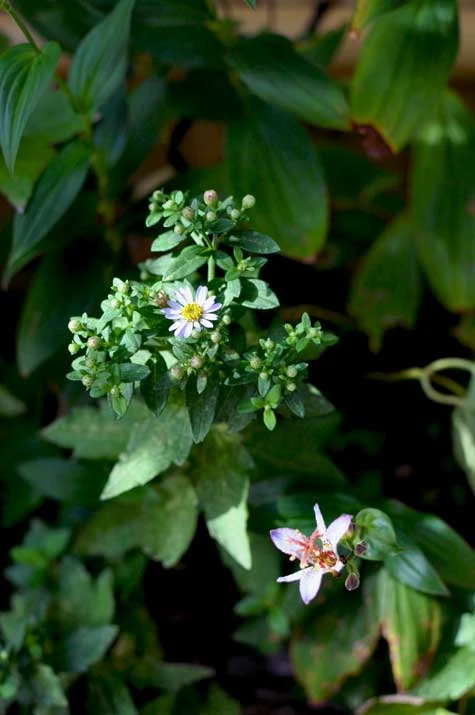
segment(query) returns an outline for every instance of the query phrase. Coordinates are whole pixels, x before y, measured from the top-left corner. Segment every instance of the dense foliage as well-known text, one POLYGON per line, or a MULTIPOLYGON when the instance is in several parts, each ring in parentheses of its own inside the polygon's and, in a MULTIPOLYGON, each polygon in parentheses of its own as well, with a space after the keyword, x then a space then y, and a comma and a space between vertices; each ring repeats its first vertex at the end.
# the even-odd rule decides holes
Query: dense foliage
POLYGON ((459 35, 457 0, 356 0, 351 26, 320 34, 321 4, 306 32, 294 41, 270 31, 246 37, 221 7, 205 0, 0 0, 0 6, 25 37, 20 45, 0 38, 0 189, 6 200, 2 206, 3 324, 0 395, 4 569, 0 623, 0 713, 43 715, 225 715, 306 711, 306 703, 373 715, 469 715, 475 707, 475 554, 471 515, 475 485, 475 323, 475 123, 471 112, 448 84, 457 55, 459 35), (361 43, 356 69, 347 83, 332 77, 331 60, 348 32, 361 43), (187 154, 186 140, 197 131, 200 158, 187 154), (283 565, 279 550, 296 562, 294 572, 283 565))

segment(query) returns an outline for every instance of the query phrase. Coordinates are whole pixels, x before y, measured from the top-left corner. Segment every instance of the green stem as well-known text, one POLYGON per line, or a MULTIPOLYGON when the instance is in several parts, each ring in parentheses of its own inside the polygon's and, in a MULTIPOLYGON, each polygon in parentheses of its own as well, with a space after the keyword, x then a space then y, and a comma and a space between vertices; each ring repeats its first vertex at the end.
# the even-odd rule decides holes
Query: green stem
POLYGON ((214 279, 215 277, 215 259, 212 255, 208 260, 208 275, 207 279, 208 283, 214 279))
POLYGON ((41 51, 31 33, 26 24, 21 17, 16 11, 12 5, 8 0, 0 0, 0 7, 4 9, 9 15, 23 33, 30 44, 39 54, 41 51))

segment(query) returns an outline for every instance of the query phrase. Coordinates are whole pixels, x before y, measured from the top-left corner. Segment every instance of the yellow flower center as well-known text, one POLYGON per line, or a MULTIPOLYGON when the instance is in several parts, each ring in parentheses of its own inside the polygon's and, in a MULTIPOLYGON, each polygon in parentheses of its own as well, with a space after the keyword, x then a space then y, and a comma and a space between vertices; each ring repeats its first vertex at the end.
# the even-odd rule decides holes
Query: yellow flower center
POLYGON ((201 306, 196 303, 189 303, 183 308, 182 313, 182 317, 189 322, 194 322, 198 320, 203 315, 203 310, 201 306))

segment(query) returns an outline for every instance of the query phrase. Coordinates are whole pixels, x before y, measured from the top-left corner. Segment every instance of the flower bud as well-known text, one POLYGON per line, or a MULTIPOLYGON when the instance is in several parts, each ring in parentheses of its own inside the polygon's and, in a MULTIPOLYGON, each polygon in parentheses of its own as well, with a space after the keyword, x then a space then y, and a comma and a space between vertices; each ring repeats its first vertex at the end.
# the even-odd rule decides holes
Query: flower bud
POLYGON ((190 366, 194 369, 199 369, 203 366, 204 362, 202 356, 198 355, 193 355, 190 361, 190 366))
POLYGON ((162 307, 161 308, 166 306, 168 302, 168 296, 166 292, 162 289, 160 289, 155 298, 155 303, 158 307, 162 307))
POLYGON ((272 350, 273 349, 275 345, 274 341, 269 338, 265 340, 264 345, 265 349, 268 351, 272 350))
POLYGON ((309 338, 313 338, 320 337, 321 332, 322 331, 318 328, 313 327, 308 330, 307 334, 309 338))
POLYGON ((68 323, 68 328, 72 333, 76 333, 80 331, 82 327, 80 320, 72 318, 68 323))
POLYGON ((226 314, 222 316, 222 322, 227 326, 231 324, 232 320, 230 315, 226 314))
POLYGON ((94 381, 94 378, 91 376, 87 375, 83 377, 81 381, 82 383, 86 388, 90 388, 92 385, 94 381))
POLYGON ((298 372, 298 370, 295 365, 289 365, 286 370, 287 377, 294 378, 297 376, 298 372))
POLYGON ((69 351, 71 355, 75 355, 80 350, 80 346, 73 342, 68 345, 68 351, 69 351))
POLYGON ((237 221, 240 217, 240 211, 237 209, 232 209, 230 213, 230 218, 235 221, 237 221))
POLYGON ((256 202, 256 200, 254 196, 249 194, 245 195, 242 199, 241 206, 242 204, 242 209, 249 209, 253 208, 256 202))
POLYGON ((222 337, 220 332, 218 331, 214 331, 210 334, 210 338, 213 343, 217 344, 221 341, 222 337))
POLYGON ((120 390, 119 386, 115 385, 110 388, 109 393, 112 397, 116 397, 120 396, 120 390))
POLYGON ((101 339, 97 336, 91 336, 87 341, 87 346, 88 348, 96 350, 100 348, 101 344, 101 339))
POLYGON ((152 200, 158 203, 159 203, 163 202, 164 194, 162 190, 155 190, 152 195, 152 200))
POLYGON ((182 217, 189 221, 193 220, 195 216, 195 213, 192 207, 187 206, 183 209, 181 213, 182 217))
POLYGON ((249 363, 251 368, 256 371, 260 369, 262 364, 262 360, 256 355, 254 355, 250 358, 249 363))
POLYGON ((182 379, 184 375, 184 371, 182 367, 181 366, 176 364, 175 366, 174 364, 170 370, 170 373, 173 378, 177 380, 181 380, 182 379))
POLYGON ((218 200, 218 196, 217 192, 213 189, 209 189, 211 190, 206 190, 203 195, 203 199, 205 204, 208 206, 215 206, 218 200))
POLYGON ((184 229, 182 225, 180 224, 176 224, 173 229, 174 233, 178 235, 182 235, 184 231, 184 229))
POLYGON ((207 222, 211 222, 215 221, 217 217, 215 212, 211 211, 209 211, 208 213, 207 211, 206 218, 207 222))
POLYGON ((114 298, 110 300, 110 303, 111 307, 115 309, 119 307, 120 303, 116 298, 114 298))
POLYGON ((259 377, 261 380, 265 380, 268 379, 269 375, 266 371, 262 371, 259 375, 259 377))
POLYGON ((294 382, 287 382, 286 385, 286 390, 291 393, 295 391, 297 386, 296 385, 294 382))
POLYGON ((117 286, 117 291, 120 293, 125 295, 126 294, 129 292, 129 286, 127 282, 120 281, 117 286))
POLYGON ((172 199, 168 199, 163 205, 163 208, 166 210, 170 210, 176 208, 176 204, 175 203, 172 199))
POLYGON ((361 556, 367 553, 367 543, 364 541, 360 541, 362 542, 357 543, 354 548, 354 551, 357 556, 361 556))
POLYGON ((360 584, 360 579, 358 574, 353 572, 348 575, 345 581, 345 587, 348 591, 352 591, 358 588, 360 584))

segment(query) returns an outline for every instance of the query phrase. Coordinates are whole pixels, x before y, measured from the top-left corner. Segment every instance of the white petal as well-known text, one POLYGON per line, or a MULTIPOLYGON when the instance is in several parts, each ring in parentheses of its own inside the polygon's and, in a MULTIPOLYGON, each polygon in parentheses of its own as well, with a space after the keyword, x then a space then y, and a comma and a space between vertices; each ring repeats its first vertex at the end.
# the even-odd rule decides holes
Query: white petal
POLYGON ((200 319, 200 324, 204 327, 208 328, 212 328, 214 327, 212 322, 203 318, 200 319))
POLYGON ((330 524, 327 530, 327 537, 333 548, 336 551, 337 544, 348 529, 350 525, 352 520, 352 515, 344 514, 340 516, 330 524))
POLYGON ((286 576, 280 577, 276 581, 280 583, 285 582, 293 582, 301 579, 305 573, 313 569, 310 566, 309 568, 301 570, 298 571, 293 573, 286 576))
POLYGON ((205 286, 199 286, 196 292, 195 301, 198 305, 203 306, 206 301, 206 300, 208 293, 208 288, 205 286))
POLYGON ((320 588, 322 579, 322 572, 313 568, 303 570, 303 575, 301 579, 299 589, 302 600, 306 605, 316 596, 320 588))
POLYGON ((318 530, 322 536, 324 536, 326 532, 326 528, 324 520, 319 506, 317 502, 314 506, 314 510, 316 522, 318 529, 318 530))
POLYGON ((175 336, 178 337, 186 337, 186 332, 188 323, 186 321, 182 320, 181 321, 177 321, 177 327, 175 332, 175 336))
POLYGON ((215 295, 211 295, 207 297, 207 299, 203 302, 202 306, 204 310, 211 308, 211 306, 216 305, 220 307, 221 307, 221 305, 217 303, 215 304, 215 295))
POLYGON ((195 321, 194 323, 193 321, 193 329, 200 333, 201 330, 201 326, 199 321, 195 321))
POLYGON ((184 306, 189 302, 184 292, 184 289, 177 289, 174 294, 174 301, 177 302, 180 306, 184 306))
POLYGON ((209 320, 213 321, 218 319, 218 316, 213 313, 207 312, 205 312, 202 317, 208 320, 209 320))
POLYGON ((191 334, 193 330, 193 323, 191 322, 187 322, 183 332, 184 337, 186 338, 190 337, 191 334))
POLYGON ((284 553, 296 557, 299 561, 303 556, 305 546, 304 535, 299 531, 291 528, 282 527, 270 531, 270 536, 272 541, 277 548, 284 553))
POLYGON ((344 569, 345 565, 341 560, 338 560, 332 570, 336 572, 337 573, 339 573, 344 569))

